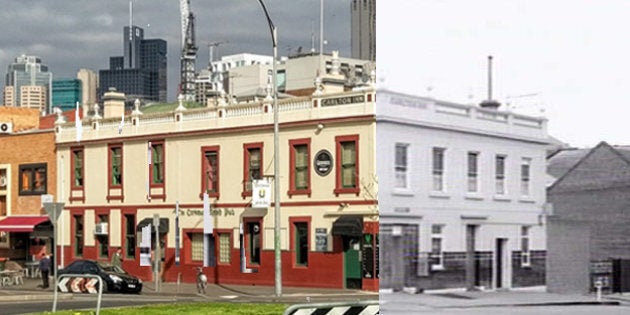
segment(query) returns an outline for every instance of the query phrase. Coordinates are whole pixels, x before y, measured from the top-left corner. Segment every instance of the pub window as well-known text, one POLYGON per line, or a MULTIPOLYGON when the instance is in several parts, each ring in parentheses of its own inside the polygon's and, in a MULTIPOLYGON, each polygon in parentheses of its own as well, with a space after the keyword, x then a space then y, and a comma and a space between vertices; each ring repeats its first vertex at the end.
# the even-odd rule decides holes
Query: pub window
POLYGON ((163 143, 150 143, 151 161, 152 165, 151 166, 150 180, 151 184, 159 185, 164 183, 164 148, 163 143))
POLYGON ((19 195, 41 195, 47 193, 47 185, 46 181, 47 175, 47 164, 35 164, 19 165, 19 195))
POLYGON ((531 262, 530 241, 530 227, 528 226, 522 226, 521 229, 521 266, 523 267, 527 267, 531 266, 531 262))
POLYGON ((83 257, 84 232, 84 224, 82 215, 73 215, 74 225, 74 257, 83 257))
POLYGON ((521 195, 525 196, 529 196, 530 194, 530 177, 531 159, 527 158, 523 158, 521 164, 521 195))
POLYGON ((209 196, 213 197, 217 197, 219 192, 219 147, 203 147, 202 150, 202 191, 207 192, 209 196))
POLYGON ((408 149, 408 144, 397 143, 395 146, 395 163, 394 167, 395 173, 395 188, 408 188, 408 163, 407 159, 408 157, 407 153, 408 149))
POLYGON ((244 180, 243 178, 244 185, 244 189, 243 196, 247 195, 251 195, 252 187, 252 180, 262 179, 262 150, 263 146, 262 143, 257 143, 255 144, 244 144, 244 180))
MULTIPOLYGON (((98 244, 98 250, 99 258, 108 258, 109 254, 109 240, 108 235, 99 235, 97 236, 98 244)), ((98 215, 98 223, 108 223, 108 216, 106 215, 98 215)))
POLYGON ((191 240, 191 260, 194 261, 199 261, 203 262, 203 258, 204 250, 203 252, 204 237, 203 233, 192 233, 190 234, 191 240))
POLYGON ((231 234, 229 233, 220 233, 218 234, 219 240, 219 263, 223 264, 227 264, 231 263, 231 246, 230 242, 231 234))
POLYGON ((290 152, 290 187, 289 194, 300 194, 298 193, 306 194, 310 193, 310 166, 309 162, 310 158, 310 139, 289 140, 290 152))
POLYGON ((125 254, 127 258, 135 258, 136 241, 135 226, 135 215, 131 214, 124 214, 125 222, 125 254))
POLYGON ((431 230, 431 257, 433 262, 432 267, 433 270, 439 270, 444 268, 443 255, 443 225, 432 225, 431 230))
POLYGON ((110 186, 118 186, 122 185, 122 174, 123 170, 122 161, 122 146, 111 146, 109 150, 110 166, 110 186))
POLYGON ((502 155, 496 155, 495 158, 495 193, 498 195, 504 195, 505 193, 505 161, 506 157, 502 155))
POLYGON ((358 167, 359 162, 358 157, 358 142, 359 138, 357 134, 356 136, 342 136, 336 137, 337 147, 337 169, 336 174, 337 176, 335 194, 345 193, 359 193, 358 178, 359 178, 358 167))
POLYGON ((84 152, 83 148, 76 148, 72 150, 72 175, 71 173, 72 179, 73 187, 79 188, 83 187, 84 183, 84 152))
POLYGON ((445 159, 445 148, 440 148, 434 147, 432 153, 432 168, 433 190, 436 191, 445 191, 444 179, 445 159))
POLYGON ((468 181, 467 182, 467 192, 478 192, 479 188, 478 181, 478 159, 479 153, 475 152, 468 152, 468 164, 467 177, 468 181))

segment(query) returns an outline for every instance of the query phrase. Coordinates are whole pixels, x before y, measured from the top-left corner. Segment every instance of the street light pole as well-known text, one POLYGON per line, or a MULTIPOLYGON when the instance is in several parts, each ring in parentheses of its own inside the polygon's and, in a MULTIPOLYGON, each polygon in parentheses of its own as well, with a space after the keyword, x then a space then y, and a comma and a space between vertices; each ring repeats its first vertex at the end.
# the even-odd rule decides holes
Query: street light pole
POLYGON ((280 193, 279 170, 280 165, 279 160, 279 133, 278 110, 277 101, 278 97, 277 88, 277 30, 268 13, 267 9, 262 0, 258 0, 264 11, 271 32, 273 48, 272 77, 273 85, 273 104, 274 126, 274 226, 274 240, 275 262, 275 295, 279 298, 282 294, 282 261, 280 243, 281 232, 280 227, 281 223, 280 204, 280 193))

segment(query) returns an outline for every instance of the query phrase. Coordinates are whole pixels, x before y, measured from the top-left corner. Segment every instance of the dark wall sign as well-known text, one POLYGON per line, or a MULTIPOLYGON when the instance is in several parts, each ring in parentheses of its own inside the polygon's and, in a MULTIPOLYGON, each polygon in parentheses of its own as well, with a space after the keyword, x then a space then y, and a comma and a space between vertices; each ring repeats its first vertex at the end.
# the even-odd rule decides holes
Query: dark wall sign
POLYGON ((315 155, 314 162, 314 168, 316 173, 321 176, 326 176, 331 172, 333 165, 333 160, 332 156, 330 152, 326 150, 321 150, 315 155))
POLYGON ((336 98, 322 99, 322 106, 324 107, 328 106, 347 105, 347 104, 364 103, 365 101, 365 96, 363 95, 356 95, 354 96, 340 97, 336 98))
POLYGON ((328 250, 328 242, 327 229, 325 228, 317 228, 315 229, 316 237, 316 251, 323 252, 329 251, 328 250))

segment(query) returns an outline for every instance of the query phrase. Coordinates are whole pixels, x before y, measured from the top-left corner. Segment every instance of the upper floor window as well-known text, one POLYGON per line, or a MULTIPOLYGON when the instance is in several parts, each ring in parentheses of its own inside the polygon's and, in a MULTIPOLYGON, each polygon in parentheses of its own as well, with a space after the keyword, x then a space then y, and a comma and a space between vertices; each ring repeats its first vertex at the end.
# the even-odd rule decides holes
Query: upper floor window
POLYGON ((523 158, 521 162, 521 195, 528 196, 530 195, 530 179, 531 173, 530 175, 531 169, 530 171, 531 165, 531 159, 529 158, 523 158))
POLYGON ((262 168, 263 162, 262 158, 263 150, 263 144, 261 141, 260 143, 244 144, 244 177, 243 181, 244 187, 242 196, 251 195, 252 187, 252 180, 262 179, 263 172, 262 168))
POLYGON ((341 193, 359 193, 359 167, 358 146, 359 135, 352 135, 350 136, 340 136, 336 137, 337 156, 336 167, 336 187, 335 192, 337 195, 341 193))
POLYGON ((505 188, 505 165, 506 157, 503 155, 496 155, 495 158, 495 193, 498 195, 503 195, 506 193, 505 188))
POLYGON ((212 146, 210 147, 202 147, 202 191, 207 192, 210 197, 219 197, 219 146, 212 146))
POLYGON ((44 163, 40 164, 27 164, 19 166, 19 195, 41 195, 47 193, 47 164, 44 163))
POLYGON ((150 183, 158 185, 164 184, 164 146, 163 142, 149 142, 150 152, 151 156, 150 158, 151 164, 150 179, 150 183))
POLYGON ((110 172, 109 179, 109 186, 118 186, 122 185, 123 163, 122 149, 122 145, 109 145, 109 162, 110 166, 109 171, 110 172))
POLYGON ((445 148, 440 148, 434 147, 432 153, 432 165, 433 187, 433 191, 445 191, 444 179, 445 159, 445 148))
POLYGON ((408 188, 408 144, 397 143, 395 147, 395 188, 408 188))
POLYGON ((71 179, 73 188, 82 188, 84 184, 84 151, 82 147, 80 148, 73 148, 72 151, 71 161, 72 167, 71 179))
POLYGON ((478 192, 479 188, 478 179, 478 157, 479 153, 475 152, 468 152, 467 166, 467 192, 478 192))
POLYGON ((300 194, 310 194, 310 139, 289 140, 290 152, 290 184, 289 195, 300 194))

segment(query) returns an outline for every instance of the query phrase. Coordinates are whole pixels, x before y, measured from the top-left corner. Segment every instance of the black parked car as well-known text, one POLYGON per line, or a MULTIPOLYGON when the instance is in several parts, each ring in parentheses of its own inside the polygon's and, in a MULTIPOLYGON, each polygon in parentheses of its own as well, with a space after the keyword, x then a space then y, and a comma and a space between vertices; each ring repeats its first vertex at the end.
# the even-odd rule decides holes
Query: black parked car
POLYGON ((104 280, 103 292, 123 292, 140 293, 143 285, 142 281, 138 278, 128 273, 120 267, 114 266, 107 263, 91 260, 85 260, 81 259, 73 262, 65 268, 58 271, 58 275, 69 274, 85 274, 98 275, 104 280))

